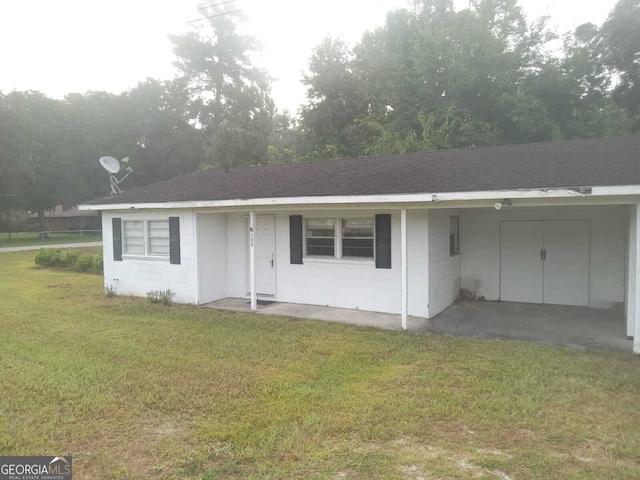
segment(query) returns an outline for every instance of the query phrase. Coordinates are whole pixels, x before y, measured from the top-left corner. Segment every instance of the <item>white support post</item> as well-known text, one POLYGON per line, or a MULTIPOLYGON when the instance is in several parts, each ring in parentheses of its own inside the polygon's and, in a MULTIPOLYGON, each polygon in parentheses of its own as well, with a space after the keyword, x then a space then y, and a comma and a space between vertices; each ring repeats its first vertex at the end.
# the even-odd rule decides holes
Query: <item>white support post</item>
POLYGON ((628 251, 627 268, 627 279, 626 283, 627 287, 626 302, 626 334, 628 338, 634 337, 635 314, 635 299, 636 277, 636 248, 637 238, 636 234, 637 226, 636 212, 637 208, 635 204, 630 206, 629 213, 628 251))
POLYGON ((401 303, 401 321, 403 330, 407 330, 407 321, 408 299, 407 289, 408 285, 407 252, 407 212, 406 208, 402 208, 401 211, 401 303))
POLYGON ((256 215, 254 210, 250 211, 249 226, 250 266, 250 283, 251 305, 251 311, 256 312, 257 310, 257 295, 256 288, 255 265, 255 242, 256 220, 256 215))
POLYGON ((638 288, 638 279, 640 279, 640 204, 635 206, 635 281, 635 290, 634 294, 635 298, 634 311, 634 329, 633 350, 634 354, 640 355, 640 308, 636 308, 640 303, 640 288, 638 288))

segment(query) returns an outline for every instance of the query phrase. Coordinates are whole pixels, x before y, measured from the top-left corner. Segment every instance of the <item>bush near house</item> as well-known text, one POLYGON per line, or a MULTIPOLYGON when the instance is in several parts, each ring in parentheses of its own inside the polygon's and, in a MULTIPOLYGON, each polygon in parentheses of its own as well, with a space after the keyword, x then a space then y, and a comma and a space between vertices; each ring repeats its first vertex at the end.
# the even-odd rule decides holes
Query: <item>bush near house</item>
POLYGON ((36 265, 44 267, 53 267, 73 269, 80 272, 85 272, 99 274, 103 274, 103 261, 102 254, 97 254, 85 253, 78 250, 64 250, 57 249, 45 248, 37 251, 35 258, 36 265))

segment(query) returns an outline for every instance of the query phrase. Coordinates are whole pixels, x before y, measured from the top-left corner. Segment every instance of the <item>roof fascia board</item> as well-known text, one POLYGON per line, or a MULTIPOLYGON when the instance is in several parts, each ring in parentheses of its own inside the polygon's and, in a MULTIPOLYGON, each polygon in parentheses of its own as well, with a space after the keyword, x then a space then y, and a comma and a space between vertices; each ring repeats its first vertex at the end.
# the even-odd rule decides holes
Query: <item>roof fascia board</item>
POLYGON ((640 195, 640 185, 629 185, 627 186, 593 187, 590 194, 582 194, 573 189, 533 189, 443 193, 433 194, 406 194, 306 197, 293 197, 198 201, 171 202, 159 203, 137 203, 82 205, 78 206, 82 210, 114 210, 147 209, 202 208, 293 206, 341 204, 355 206, 366 204, 406 204, 432 202, 445 202, 483 200, 517 199, 564 198, 583 198, 587 197, 640 195))

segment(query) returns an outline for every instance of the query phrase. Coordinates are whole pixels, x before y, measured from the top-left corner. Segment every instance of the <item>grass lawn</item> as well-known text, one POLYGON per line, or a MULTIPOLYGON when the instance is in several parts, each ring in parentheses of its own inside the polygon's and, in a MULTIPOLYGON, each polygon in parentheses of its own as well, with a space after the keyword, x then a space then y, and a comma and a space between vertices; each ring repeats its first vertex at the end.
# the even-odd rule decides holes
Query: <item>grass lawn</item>
POLYGON ((434 335, 414 335, 314 321, 221 312, 186 306, 157 307, 142 299, 103 296, 101 276, 35 268, 32 252, 0 253, 0 455, 73 454, 75 479, 182 479, 309 478, 346 479, 495 478, 499 479, 640 478, 640 359, 629 355, 589 352, 504 341, 465 340, 434 335))
POLYGON ((0 233, 0 248, 7 247, 33 246, 36 245, 48 245, 72 243, 97 242, 102 240, 101 233, 96 232, 79 234, 81 233, 49 233, 47 238, 43 239, 39 238, 38 233, 30 232, 23 232, 21 233, 11 233, 11 240, 8 233, 0 233))

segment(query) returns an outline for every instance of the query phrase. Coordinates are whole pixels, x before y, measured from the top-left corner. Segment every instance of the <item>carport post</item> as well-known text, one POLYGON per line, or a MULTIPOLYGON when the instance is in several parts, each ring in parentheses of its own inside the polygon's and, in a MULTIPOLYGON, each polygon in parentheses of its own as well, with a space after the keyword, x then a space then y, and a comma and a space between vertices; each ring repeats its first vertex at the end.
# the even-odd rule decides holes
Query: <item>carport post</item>
POLYGON ((627 275, 626 284, 627 288, 626 301, 626 334, 629 339, 633 338, 635 331, 635 310, 636 272, 636 251, 637 243, 636 239, 637 221, 636 223, 637 208, 635 204, 631 204, 629 210, 629 227, 628 246, 627 275))
POLYGON ((249 226, 250 273, 250 283, 251 305, 251 311, 256 312, 257 310, 257 294, 256 289, 255 266, 255 241, 256 219, 255 211, 250 211, 249 226))
POLYGON ((635 323, 634 328, 633 351, 635 355, 640 355, 640 307, 640 288, 638 288, 640 282, 637 281, 640 279, 640 203, 635 206, 635 218, 635 292, 634 315, 635 323))
POLYGON ((408 283, 407 278, 407 212, 406 208, 402 208, 401 211, 401 321, 403 330, 407 330, 407 318, 408 302, 407 287, 408 283))

